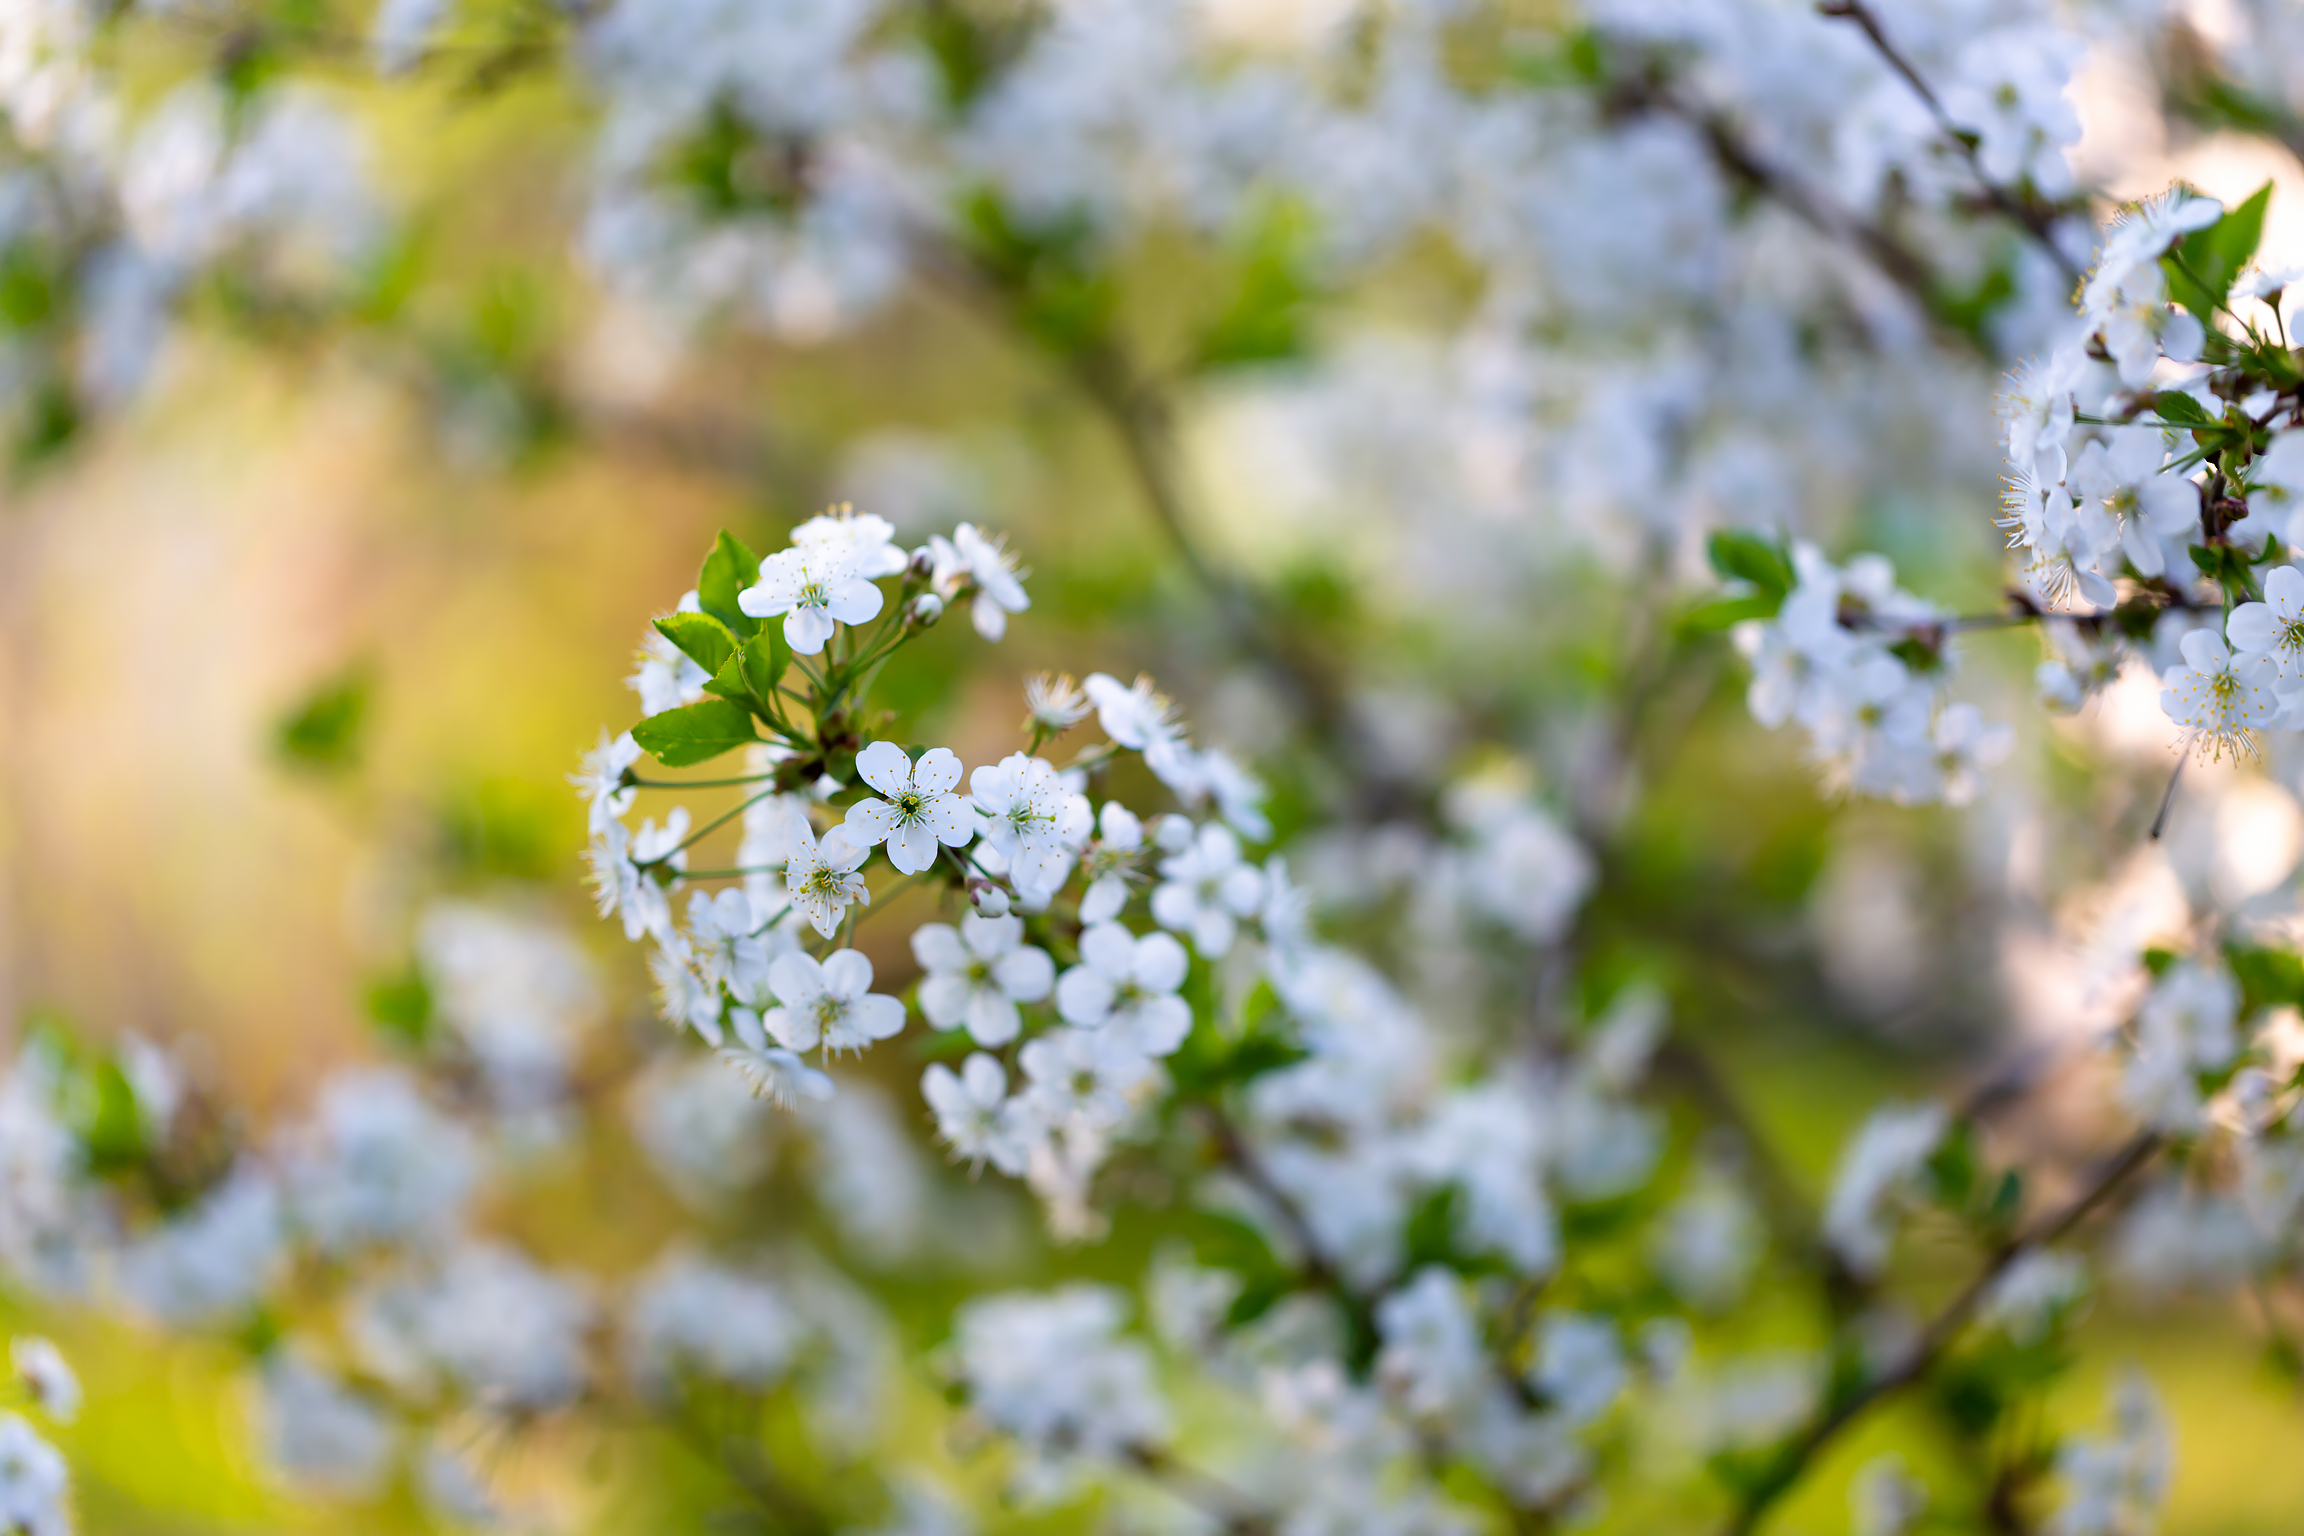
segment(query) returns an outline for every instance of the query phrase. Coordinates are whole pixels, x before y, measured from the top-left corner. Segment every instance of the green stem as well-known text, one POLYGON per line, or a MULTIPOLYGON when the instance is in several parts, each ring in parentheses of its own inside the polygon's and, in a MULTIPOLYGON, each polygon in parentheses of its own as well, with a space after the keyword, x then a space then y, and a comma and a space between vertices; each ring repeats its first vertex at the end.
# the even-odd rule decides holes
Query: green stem
POLYGON ((703 838, 740 815, 752 806, 772 796, 776 791, 770 790, 749 797, 737 806, 699 827, 672 849, 648 861, 635 861, 635 868, 647 869, 660 865, 673 856, 684 851, 703 838))

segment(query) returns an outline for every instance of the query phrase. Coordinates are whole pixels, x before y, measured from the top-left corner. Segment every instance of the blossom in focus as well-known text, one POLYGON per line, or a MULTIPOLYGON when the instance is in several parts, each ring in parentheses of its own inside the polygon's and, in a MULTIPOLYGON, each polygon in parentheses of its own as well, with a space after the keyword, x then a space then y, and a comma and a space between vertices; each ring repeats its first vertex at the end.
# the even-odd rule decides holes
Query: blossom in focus
POLYGON ((983 850, 1004 861, 1011 881, 1027 900, 1050 893, 1070 870, 1074 797, 1051 765, 1044 760, 1017 752, 995 764, 979 766, 970 776, 972 798, 985 819, 983 850))
POLYGON ((857 771, 864 781, 886 799, 864 799, 849 808, 842 829, 853 843, 867 847, 886 843, 889 862, 903 874, 921 874, 935 862, 938 846, 965 847, 980 830, 980 814, 954 791, 962 776, 962 763, 949 749, 935 748, 923 753, 916 765, 897 744, 878 740, 857 753, 857 771))
POLYGON ((2221 637, 2206 628, 2185 633, 2179 646, 2185 665, 2170 672, 2160 699, 2164 712, 2183 729, 2182 747, 2208 757, 2254 754, 2256 733, 2272 723, 2279 704, 2272 685, 2276 674, 2270 661, 2261 656, 2237 660, 2221 637))
POLYGON ((792 906, 806 917, 821 937, 833 938, 852 903, 870 904, 871 896, 863 878, 857 872, 870 851, 854 843, 837 827, 827 832, 820 843, 808 827, 795 827, 785 867, 787 892, 792 906))
POLYGON ((785 639, 795 654, 820 655, 839 624, 861 624, 875 617, 883 607, 883 594, 864 571, 865 554, 844 537, 834 535, 779 551, 762 561, 758 582, 740 591, 737 604, 746 615, 764 619, 782 616, 785 639))
POLYGON ((2270 664, 2278 690, 2288 693, 2304 687, 2304 571, 2286 564, 2273 568, 2263 579, 2264 600, 2244 603, 2233 609, 2227 622, 2227 635, 2236 663, 2262 662, 2270 664))

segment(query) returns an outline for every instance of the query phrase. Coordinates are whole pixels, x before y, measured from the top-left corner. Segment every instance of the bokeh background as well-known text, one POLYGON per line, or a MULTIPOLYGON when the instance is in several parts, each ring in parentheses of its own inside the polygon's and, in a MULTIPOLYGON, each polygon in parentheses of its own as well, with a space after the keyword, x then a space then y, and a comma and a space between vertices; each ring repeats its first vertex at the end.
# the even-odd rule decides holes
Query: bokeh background
MULTIPOLYGON (((601 727, 628 724, 634 638, 679 596, 721 526, 764 548, 825 503, 849 499, 917 538, 966 516, 1005 530, 1031 569, 1032 609, 993 652, 946 627, 913 682, 932 737, 976 762, 1011 739, 1024 672, 1151 669, 1217 741, 1274 778, 1285 836, 1317 814, 1321 767, 1292 758, 1269 682, 1236 660, 1102 420, 1035 348, 933 290, 909 295, 836 344, 802 348, 720 336, 683 350, 601 295, 569 257, 587 107, 544 79, 483 96, 339 83, 387 148, 377 161, 431 273, 410 326, 447 365, 416 373, 372 337, 282 346, 219 324, 176 335, 141 403, 0 494, 0 1016, 163 1040, 253 1120, 292 1112, 333 1064, 389 1054, 371 998, 407 965, 415 913, 441 894, 483 895, 565 918, 596 954, 607 1002, 587 1055, 612 1067, 655 1022, 638 954, 590 922, 579 874, 583 811, 563 779, 601 727)), ((1741 665, 1718 636, 1672 639, 1634 801, 1592 919, 1593 941, 1664 967, 1682 1027, 1702 1042, 1812 1204, 1845 1137, 1882 1098, 1972 1086, 2026 1053, 2054 1063, 1994 1134, 2047 1156, 2094 1144, 2102 1077, 2073 1043, 2100 1025, 2061 893, 2097 879, 2142 909, 2182 875, 2246 895, 2289 880, 2304 836, 2290 765, 2194 774, 2166 854, 2127 863, 2171 759, 2151 690, 2124 686, 2076 722, 2029 728, 2017 762, 1975 808, 1914 810, 1841 803, 1743 711, 1741 665)), ((1421 435, 1413 401, 1473 294, 1446 252, 1413 249, 1319 318, 1321 349, 1366 386, 1340 393, 1292 363, 1234 370, 1193 395, 1178 425, 1198 545, 1281 601, 1307 642, 1353 678, 1356 717, 1416 781, 1462 765, 1493 718, 1559 794, 1604 801, 1622 763, 1591 764, 1584 749, 1624 677, 1624 587, 1604 557, 1572 548, 1465 624, 1433 623, 1391 580, 1401 544, 1456 537, 1441 515, 1462 448, 1421 435), (1343 433, 1359 455, 1342 471, 1322 457, 1343 433)), ((58 1336, 87 1377, 89 1410, 62 1435, 89 1532, 413 1531, 430 1527, 413 1498, 353 1508, 293 1497, 262 1466, 234 1353, 11 1298, 0 1316, 58 1336)), ((2181 1430, 2168 1530, 2186 1536, 2276 1536, 2304 1522, 2304 1394, 2263 1360, 2260 1323, 2241 1303, 2138 1305, 2101 1297, 2058 1410, 2089 1422, 2124 1362, 2149 1369, 2181 1430)), ((2261 138, 2163 134, 2143 83, 2116 58, 2082 76, 2083 166, 2114 195, 2146 194, 2181 176, 2230 201, 2275 183, 2267 255, 2304 259, 2304 171, 2261 138)), ((900 1323, 922 1345, 973 1279, 1136 1272, 1158 1233, 1129 1230, 1095 1251, 1053 1249, 1015 1192, 935 1170, 934 1195, 971 1214, 959 1230, 884 1267, 900 1323)), ((668 1204, 607 1119, 604 1136, 547 1154, 494 1196, 490 1217, 539 1251, 609 1267, 649 1251, 668 1204)), ((703 1530, 711 1495, 674 1445, 596 1425, 505 1454, 597 1531, 703 1530)), ((2003 578, 1992 515, 1993 428, 1979 413, 1967 497, 1851 505, 1830 541, 1892 552, 1906 584, 1955 606, 1989 607, 2003 578)), ((1926 1465, 1937 1430, 1913 1409, 1855 1435, 1782 1517, 1782 1531, 1843 1530, 1848 1472, 1885 1447, 1926 1465)), ((1125 284, 1127 326, 1157 355, 1209 276, 1183 246, 1141 253, 1125 284)), ((2021 633, 1970 643, 1971 681, 2019 715, 2037 643, 2021 633)), ((819 1222, 779 1174, 721 1220, 776 1231, 819 1222)), ((897 1048, 866 1064, 912 1112, 917 1058, 897 1048)), ((891 979, 910 969, 893 921, 862 940, 891 979)), ((1671 1530, 1674 1514, 1622 1505, 1607 1530, 1671 1530)), ((929 1382, 906 1410, 935 1435, 929 1382)))

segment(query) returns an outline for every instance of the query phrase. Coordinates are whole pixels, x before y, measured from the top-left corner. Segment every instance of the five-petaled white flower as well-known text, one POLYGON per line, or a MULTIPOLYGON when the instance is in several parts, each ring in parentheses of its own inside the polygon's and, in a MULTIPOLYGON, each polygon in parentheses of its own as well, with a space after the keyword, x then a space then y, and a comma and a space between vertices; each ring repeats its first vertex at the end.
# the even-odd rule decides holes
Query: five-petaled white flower
POLYGON ((982 533, 972 523, 961 523, 950 540, 932 535, 928 545, 932 566, 932 581, 937 593, 949 599, 973 590, 972 623, 982 638, 996 642, 1004 637, 1008 614, 1025 611, 1029 604, 1013 554, 1007 550, 999 536, 982 533))
POLYGON ((2271 663, 2261 657, 2235 659, 2222 638, 2206 628, 2184 634, 2179 646, 2186 665, 2170 672, 2160 701, 2167 715, 2186 730, 2182 745, 2219 759, 2227 750, 2239 756, 2255 752, 2254 732, 2270 724, 2279 705, 2271 685, 2275 675, 2271 663))
POLYGON ((869 959, 853 949, 842 949, 820 961, 800 952, 779 956, 769 969, 768 985, 779 1005, 760 1016, 763 1029, 779 1044, 798 1053, 822 1046, 826 1051, 859 1050, 902 1031, 906 1012, 897 998, 870 992, 873 973, 869 959))
POLYGON ((1041 1001, 1050 995, 1055 977, 1053 962, 1044 950, 1023 943, 1023 922, 1014 916, 992 917, 970 914, 956 928, 942 923, 923 924, 912 936, 913 954, 926 973, 919 986, 919 1006, 931 1025, 942 1030, 965 1026, 979 1045, 995 1047, 1014 1039, 1021 1029, 1017 1003, 1041 1001))
POLYGON ((758 619, 784 615, 784 636, 794 653, 819 655, 839 624, 860 624, 880 613, 884 595, 860 568, 859 548, 845 539, 826 538, 780 551, 762 560, 759 583, 740 591, 737 602, 743 612, 758 619))
POLYGON ((1134 1039, 1108 1030, 1057 1029, 1024 1044, 1018 1058, 1032 1084, 1023 1097, 1036 1116, 1054 1126, 1077 1120, 1098 1128, 1113 1127, 1126 1117, 1129 1099, 1150 1074, 1150 1059, 1134 1039))
POLYGON ((787 891, 792 905, 807 917, 821 937, 830 938, 836 932, 851 901, 869 905, 871 897, 863 878, 856 873, 869 851, 853 843, 839 827, 829 830, 819 842, 809 828, 802 824, 792 829, 792 840, 785 868, 787 891))
POLYGON ((2244 603, 2234 609, 2226 626, 2231 646, 2239 661, 2268 661, 2281 685, 2304 685, 2304 572, 2289 564, 2274 568, 2263 581, 2265 601, 2244 603))
POLYGON ((842 829, 851 841, 866 847, 886 842, 889 862, 899 871, 911 875, 929 869, 936 859, 938 844, 962 848, 975 837, 981 825, 978 812, 953 790, 960 782, 963 767, 956 755, 946 748, 929 749, 915 765, 894 742, 873 742, 857 755, 857 770, 866 783, 887 798, 862 800, 849 809, 842 829))
POLYGON ((1238 919, 1255 914, 1261 904, 1265 887, 1262 872, 1242 860, 1238 840, 1228 827, 1214 823, 1202 827, 1190 847, 1161 863, 1164 882, 1151 893, 1151 914, 1162 927, 1190 934, 1195 948, 1205 957, 1219 958, 1229 951, 1235 937, 1238 919))
POLYGON ((1079 944, 1081 963, 1065 971, 1055 987, 1058 1011, 1067 1022, 1084 1028, 1111 1027, 1125 1031, 1138 1050, 1154 1057, 1173 1053, 1191 1030, 1190 1007, 1176 994, 1189 969, 1189 959, 1181 944, 1168 934, 1155 932, 1139 939, 1117 924, 1105 923, 1084 929, 1079 944))
POLYGON ((983 836, 985 849, 1005 861, 1010 882, 1028 899, 1051 893, 1069 871, 1074 828, 1069 825, 1072 797, 1054 767, 1044 760, 1016 752, 997 764, 980 766, 969 775, 973 799, 986 820, 983 836))
POLYGON ((1011 1176, 1024 1172, 1032 1144, 1039 1139, 1042 1129, 1019 1103, 1006 1099, 1007 1075, 998 1060, 981 1052, 971 1054, 957 1074, 940 1062, 925 1070, 920 1089, 937 1118, 939 1135, 951 1146, 955 1154, 979 1165, 987 1161, 1011 1176))

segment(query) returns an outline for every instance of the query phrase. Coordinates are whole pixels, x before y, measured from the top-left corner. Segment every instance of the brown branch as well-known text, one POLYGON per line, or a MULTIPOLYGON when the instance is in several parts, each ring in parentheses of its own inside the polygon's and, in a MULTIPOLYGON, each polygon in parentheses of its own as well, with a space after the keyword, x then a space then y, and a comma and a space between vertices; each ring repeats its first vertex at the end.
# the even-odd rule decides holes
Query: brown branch
POLYGON ((2131 1177, 2150 1163, 2165 1144, 2158 1131, 2139 1133, 2098 1171, 2087 1187, 2060 1210, 1996 1249, 1979 1273, 1926 1326, 1896 1362, 1835 1403, 1828 1405, 1788 1447, 1770 1475, 1743 1499, 1722 1528, 1722 1536, 1750 1536, 1768 1512, 1798 1481, 1821 1452, 1876 1404, 1923 1379, 1962 1332, 1998 1280, 2017 1259, 2068 1234, 2109 1199, 2131 1177))
POLYGON ((1852 21, 1865 33, 1885 62, 1908 84, 1932 114, 1947 139, 1957 147, 1969 165, 1990 206, 2026 230, 2057 263, 2068 279, 2076 280, 2081 272, 2053 239, 2054 211, 2030 196, 2020 197, 1985 174, 1975 136, 1953 123, 1940 98, 1905 55, 1893 43, 1879 19, 1864 0, 1820 0, 1816 8, 1822 16, 1852 21))

